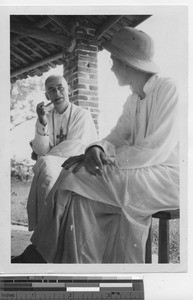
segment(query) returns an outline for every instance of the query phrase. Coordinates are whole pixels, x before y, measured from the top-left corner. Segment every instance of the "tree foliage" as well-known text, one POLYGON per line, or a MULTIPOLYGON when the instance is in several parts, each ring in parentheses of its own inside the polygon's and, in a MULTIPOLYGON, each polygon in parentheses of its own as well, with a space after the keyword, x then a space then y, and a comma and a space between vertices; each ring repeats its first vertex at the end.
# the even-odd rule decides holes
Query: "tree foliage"
POLYGON ((36 117, 36 107, 37 103, 38 103, 45 100, 44 93, 44 84, 45 80, 44 76, 40 77, 34 76, 36 77, 31 77, 26 79, 18 80, 13 84, 11 84, 11 92, 10 99, 11 97, 10 108, 10 115, 11 129, 12 129, 16 126, 34 117, 36 117))

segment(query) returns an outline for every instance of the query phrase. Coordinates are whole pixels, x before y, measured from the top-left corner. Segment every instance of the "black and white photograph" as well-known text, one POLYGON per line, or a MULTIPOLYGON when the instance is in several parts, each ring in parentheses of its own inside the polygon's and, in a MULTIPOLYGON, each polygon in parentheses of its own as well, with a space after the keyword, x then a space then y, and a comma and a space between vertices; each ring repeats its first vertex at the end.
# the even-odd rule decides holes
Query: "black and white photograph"
MULTIPOLYGON (((8 8, 7 13, 6 41, 9 40, 7 71, 9 82, 7 94, 10 100, 3 110, 9 113, 4 120, 8 120, 6 131, 9 136, 8 143, 4 144, 8 154, 4 159, 4 176, 9 184, 3 191, 8 193, 7 199, 3 199, 0 238, 7 247, 1 250, 6 259, 1 262, 3 272, 13 273, 78 272, 98 272, 104 264, 106 272, 187 272, 187 153, 188 61, 188 10, 186 6, 155 6, 127 6, 123 9, 110 7, 94 9, 72 8, 71 9, 42 7, 8 8)), ((7 134, 2 140, 7 141, 7 134)))

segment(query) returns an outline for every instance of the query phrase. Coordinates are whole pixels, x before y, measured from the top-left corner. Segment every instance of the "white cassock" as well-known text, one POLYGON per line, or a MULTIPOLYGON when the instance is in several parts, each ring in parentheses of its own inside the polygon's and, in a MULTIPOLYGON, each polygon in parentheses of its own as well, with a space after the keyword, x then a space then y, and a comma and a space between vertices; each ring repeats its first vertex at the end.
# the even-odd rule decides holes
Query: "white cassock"
POLYGON ((61 166, 64 161, 71 156, 78 155, 83 153, 87 145, 98 140, 96 129, 91 115, 88 110, 77 106, 73 104, 70 104, 64 113, 60 114, 54 109, 51 110, 47 116, 48 123, 44 127, 37 119, 36 126, 35 137, 32 143, 33 149, 38 156, 38 159, 33 168, 34 175, 28 199, 27 207, 28 215, 28 222, 29 230, 34 230, 45 208, 46 202, 46 198, 62 169, 61 166), (60 135, 62 129, 64 140, 60 141, 60 135))
POLYGON ((112 166, 108 165, 104 167, 104 176, 92 176, 85 171, 84 166, 75 175, 69 170, 63 170, 48 196, 47 200, 48 206, 31 239, 32 242, 45 260, 50 263, 145 263, 145 248, 152 214, 158 211, 179 208, 179 162, 178 93, 175 85, 171 79, 158 77, 160 75, 153 75, 144 86, 145 98, 141 99, 134 92, 127 100, 124 106, 122 114, 115 127, 107 137, 97 144, 102 147, 113 162, 112 166))

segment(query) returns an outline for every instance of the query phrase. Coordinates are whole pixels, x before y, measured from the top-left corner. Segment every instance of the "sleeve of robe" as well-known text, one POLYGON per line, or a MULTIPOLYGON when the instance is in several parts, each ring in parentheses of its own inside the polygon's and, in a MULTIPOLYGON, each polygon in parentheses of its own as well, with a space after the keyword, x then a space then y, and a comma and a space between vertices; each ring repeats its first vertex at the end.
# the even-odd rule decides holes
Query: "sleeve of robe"
POLYGON ((37 120, 36 127, 36 131, 35 138, 32 143, 33 143, 33 149, 38 155, 42 155, 47 154, 67 158, 78 154, 83 153, 87 145, 98 140, 98 138, 95 125, 91 115, 88 111, 81 110, 76 113, 75 118, 71 123, 69 127, 68 137, 67 140, 63 141, 57 145, 51 148, 48 129, 47 126, 43 127, 37 120))
MULTIPOLYGON (((127 114, 127 112, 123 112, 122 116, 119 119, 116 126, 105 139, 98 143, 104 150, 108 156, 114 156, 115 164, 121 169, 132 169, 152 166, 160 164, 167 160, 167 159, 179 142, 178 111, 178 92, 175 84, 169 79, 164 79, 161 83, 155 94, 153 95, 155 103, 153 114, 150 116, 151 120, 149 120, 152 128, 150 133, 144 138, 132 145, 127 145, 126 141, 124 142, 125 131, 126 129, 125 125, 127 114)), ((126 106, 124 110, 128 109, 126 106)))
POLYGON ((39 156, 46 154, 50 149, 50 141, 49 134, 48 125, 44 126, 40 123, 38 119, 37 119, 35 127, 35 136, 32 142, 32 147, 35 153, 39 156))

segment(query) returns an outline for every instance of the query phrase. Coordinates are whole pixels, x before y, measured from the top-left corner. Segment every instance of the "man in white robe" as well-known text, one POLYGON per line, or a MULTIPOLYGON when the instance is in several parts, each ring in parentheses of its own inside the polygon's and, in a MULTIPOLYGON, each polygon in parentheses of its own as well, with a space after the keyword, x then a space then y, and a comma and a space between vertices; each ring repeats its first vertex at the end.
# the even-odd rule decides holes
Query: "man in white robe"
POLYGON ((77 106, 69 102, 68 87, 66 80, 61 75, 52 75, 47 78, 45 83, 46 95, 47 99, 52 101, 52 110, 47 111, 46 107, 43 102, 37 105, 37 112, 38 118, 36 124, 35 137, 31 143, 34 151, 37 155, 38 159, 33 168, 34 175, 28 199, 27 207, 28 215, 28 224, 29 230, 34 230, 46 206, 46 198, 62 169, 61 166, 65 159, 75 155, 83 153, 87 145, 97 140, 97 132, 91 115, 88 110, 77 106))
POLYGON ((113 64, 112 68, 121 86, 129 85, 133 92, 124 105, 123 111, 115 127, 107 137, 100 142, 92 144, 87 148, 84 155, 77 156, 70 158, 63 164, 64 168, 47 198, 47 208, 31 239, 32 244, 18 257, 12 262, 67 263, 145 263, 145 248, 152 214, 158 211, 179 208, 179 163, 178 148, 179 140, 178 117, 178 94, 176 86, 170 78, 163 78, 158 75, 158 68, 152 59, 154 51, 152 39, 146 34, 133 28, 125 27, 120 30, 111 41, 104 42, 103 47, 110 51, 113 64))

